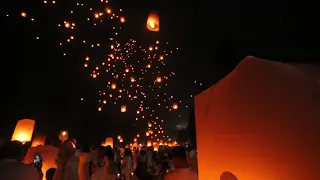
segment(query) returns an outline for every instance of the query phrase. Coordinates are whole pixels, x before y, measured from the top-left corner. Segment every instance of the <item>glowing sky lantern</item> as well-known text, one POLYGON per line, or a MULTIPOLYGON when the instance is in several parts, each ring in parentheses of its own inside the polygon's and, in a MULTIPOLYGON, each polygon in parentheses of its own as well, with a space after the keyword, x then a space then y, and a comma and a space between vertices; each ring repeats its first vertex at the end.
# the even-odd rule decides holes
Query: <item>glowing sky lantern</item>
POLYGON ((121 23, 124 23, 125 22, 125 18, 123 17, 121 17, 120 20, 121 23))
POLYGON ((172 108, 175 110, 178 109, 178 104, 174 103, 172 108))
POLYGON ((121 108, 121 112, 126 112, 126 110, 127 110, 125 105, 122 105, 121 108))
POLYGON ((61 131, 61 133, 59 135, 59 139, 63 142, 67 140, 68 140, 69 136, 68 137, 68 132, 66 131, 61 131))
POLYGON ((114 82, 111 86, 112 89, 116 89, 116 84, 114 82))
POLYGON ((19 120, 16 125, 12 138, 12 141, 19 141, 23 143, 31 141, 34 129, 35 121, 30 119, 22 119, 24 120, 19 120))
POLYGON ((28 16, 27 15, 25 12, 21 12, 21 16, 24 17, 28 16))
POLYGON ((158 83, 162 82, 162 78, 160 76, 156 78, 156 82, 160 82, 158 83))
POLYGON ((147 22, 147 26, 148 30, 152 31, 157 32, 160 30, 160 23, 158 14, 154 12, 151 12, 148 17, 147 22))
POLYGON ((147 141, 147 145, 148 147, 152 146, 152 142, 151 141, 147 141))
POLYGON ((106 10, 107 14, 111 14, 112 12, 110 8, 106 8, 106 10))
POLYGON ((113 138, 112 137, 108 137, 109 138, 106 138, 104 143, 101 145, 105 147, 107 146, 111 146, 113 149, 113 138))
POLYGON ((45 143, 45 139, 47 138, 43 135, 39 135, 35 136, 32 142, 31 148, 32 147, 36 147, 40 145, 44 145, 45 143))

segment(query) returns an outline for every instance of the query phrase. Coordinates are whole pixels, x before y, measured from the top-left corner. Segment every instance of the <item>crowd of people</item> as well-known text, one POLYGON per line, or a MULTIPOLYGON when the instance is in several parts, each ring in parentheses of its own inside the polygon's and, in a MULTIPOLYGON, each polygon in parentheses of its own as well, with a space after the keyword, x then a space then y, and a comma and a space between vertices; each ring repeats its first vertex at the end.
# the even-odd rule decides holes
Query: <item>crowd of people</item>
POLYGON ((43 173, 41 159, 28 164, 24 163, 25 152, 24 151, 25 147, 21 142, 15 141, 10 141, 3 144, 0 148, 0 180, 88 180, 177 180, 198 180, 197 167, 197 155, 195 149, 189 149, 183 146, 167 147, 159 147, 156 152, 153 147, 145 147, 145 146, 125 148, 116 148, 91 145, 78 148, 73 141, 68 141, 61 143, 59 150, 55 158, 56 167, 47 170, 43 173))

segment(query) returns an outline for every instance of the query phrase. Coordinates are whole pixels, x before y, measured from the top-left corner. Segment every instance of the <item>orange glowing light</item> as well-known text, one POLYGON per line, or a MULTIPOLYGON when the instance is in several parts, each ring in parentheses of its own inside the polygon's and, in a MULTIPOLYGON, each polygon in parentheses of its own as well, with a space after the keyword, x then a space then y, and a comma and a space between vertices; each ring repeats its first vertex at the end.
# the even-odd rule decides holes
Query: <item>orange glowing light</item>
POLYGON ((127 110, 127 109, 125 105, 122 105, 121 108, 121 112, 126 112, 127 110))
POLYGON ((160 30, 160 22, 158 14, 154 12, 151 12, 148 17, 147 22, 147 26, 148 30, 152 31, 157 32, 160 30))
POLYGON ((14 141, 19 141, 23 143, 28 142, 30 142, 32 137, 34 128, 35 122, 34 120, 26 119, 22 119, 24 120, 19 120, 16 125, 13 135, 11 140, 14 141))

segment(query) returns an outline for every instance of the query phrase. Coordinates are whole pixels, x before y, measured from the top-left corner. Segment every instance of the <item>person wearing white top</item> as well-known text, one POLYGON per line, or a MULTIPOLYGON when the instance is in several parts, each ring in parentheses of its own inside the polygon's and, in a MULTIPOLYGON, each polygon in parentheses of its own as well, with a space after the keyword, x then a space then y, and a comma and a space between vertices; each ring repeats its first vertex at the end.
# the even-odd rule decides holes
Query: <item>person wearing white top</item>
POLYGON ((72 143, 68 142, 63 142, 65 143, 61 144, 59 153, 56 161, 57 165, 57 168, 54 175, 53 180, 79 180, 79 170, 78 172, 79 166, 79 152, 77 152, 72 143))
POLYGON ((90 180, 90 175, 89 171, 90 159, 91 161, 89 152, 90 151, 88 146, 84 146, 81 151, 80 153, 79 170, 79 180, 90 180))
POLYGON ((132 173, 134 169, 133 170, 134 165, 132 151, 128 148, 126 148, 125 151, 124 156, 122 169, 122 173, 125 175, 126 179, 126 180, 130 179, 131 173, 132 173))
MULTIPOLYGON (((114 180, 116 177, 116 168, 112 166, 115 163, 111 161, 113 160, 109 160, 108 155, 107 149, 103 147, 100 147, 97 156, 97 161, 95 165, 94 172, 92 176, 92 180, 114 180)), ((111 150, 112 152, 112 149, 111 150)), ((110 154, 109 155, 110 157, 110 154)))
POLYGON ((174 170, 171 171, 166 174, 165 173, 164 180, 198 180, 198 174, 190 168, 190 166, 187 161, 187 158, 186 153, 183 147, 178 146, 172 149, 172 162, 174 166, 174 170))

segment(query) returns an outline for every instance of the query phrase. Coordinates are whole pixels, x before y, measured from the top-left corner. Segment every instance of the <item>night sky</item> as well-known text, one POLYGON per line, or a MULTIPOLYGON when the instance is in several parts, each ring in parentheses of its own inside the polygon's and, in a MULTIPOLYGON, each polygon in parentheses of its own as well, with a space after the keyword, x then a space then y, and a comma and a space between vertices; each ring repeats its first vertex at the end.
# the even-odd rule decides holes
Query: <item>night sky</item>
MULTIPOLYGON (((110 1, 112 8, 122 8, 126 21, 126 29, 123 36, 135 39, 148 47, 148 43, 154 40, 169 41, 172 46, 179 47, 178 51, 173 54, 167 64, 168 71, 173 71, 177 74, 170 81, 167 91, 182 100, 184 105, 191 105, 192 101, 190 94, 194 95, 209 87, 229 73, 245 56, 252 55, 262 58, 285 62, 316 62, 319 57, 319 29, 317 25, 319 14, 309 6, 281 0, 245 1, 228 0, 208 1, 170 0, 154 1, 138 0, 134 1, 124 0, 110 1), (146 29, 146 19, 151 11, 159 12, 160 19, 160 32, 156 33, 150 32, 146 29)), ((84 49, 68 48, 71 55, 66 58, 61 55, 63 51, 58 43, 66 36, 56 25, 67 19, 68 10, 74 7, 77 2, 96 9, 105 9, 98 0, 64 1, 57 0, 55 4, 45 4, 41 1, 20 1, 7 1, 1 8, 2 34, 2 61, 1 72, 2 86, 1 99, 3 103, 0 135, 9 138, 12 133, 17 120, 25 118, 36 119, 36 132, 43 132, 50 136, 55 136, 60 130, 65 129, 69 130, 71 135, 81 139, 101 139, 108 136, 123 135, 128 139, 132 138, 135 134, 145 132, 146 122, 135 123, 133 116, 129 113, 120 113, 119 106, 107 105, 102 112, 97 112, 97 90, 102 82, 97 83, 83 67, 83 58, 79 55, 85 53, 84 49), (35 18, 35 24, 20 16, 22 11, 35 18), (84 101, 79 100, 83 97, 84 101)), ((177 112, 170 112, 162 113, 165 120, 164 127, 173 136, 175 126, 188 120, 189 108, 182 108, 177 112), (181 114, 181 118, 177 118, 177 113, 181 114)), ((109 38, 109 31, 102 32, 110 26, 106 23, 98 35, 88 30, 88 34, 105 41, 109 38)), ((103 58, 107 55, 100 52, 94 56, 103 58)), ((91 29, 84 26, 76 28, 91 29)), ((78 15, 76 19, 86 17, 78 15)), ((108 81, 99 78, 99 81, 108 81)))

